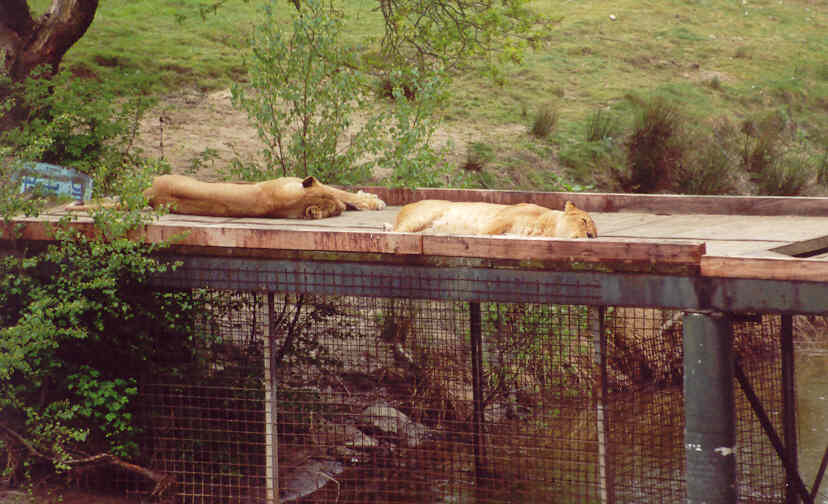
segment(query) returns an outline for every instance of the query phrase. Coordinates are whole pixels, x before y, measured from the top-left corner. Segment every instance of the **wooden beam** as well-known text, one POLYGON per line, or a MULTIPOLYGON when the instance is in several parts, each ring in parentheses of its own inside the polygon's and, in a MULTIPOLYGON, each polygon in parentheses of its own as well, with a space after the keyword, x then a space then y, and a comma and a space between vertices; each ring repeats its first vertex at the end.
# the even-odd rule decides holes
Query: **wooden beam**
POLYGON ((828 261, 820 260, 793 258, 762 258, 740 257, 704 256, 701 260, 701 276, 727 278, 746 278, 803 281, 828 282, 828 261))
MULTIPOLYGON (((327 228, 288 228, 256 223, 235 223, 224 220, 180 222, 172 219, 163 219, 146 225, 133 233, 131 238, 156 243, 169 241, 177 248, 195 247, 206 255, 226 255, 235 251, 262 251, 273 250, 308 251, 428 256, 520 261, 535 261, 539 264, 546 263, 571 264, 577 269, 577 265, 589 263, 593 269, 604 264, 610 269, 621 266, 635 266, 635 270, 654 271, 662 267, 690 266, 689 271, 697 273, 706 248, 703 242, 682 242, 609 238, 591 240, 579 239, 559 239, 507 236, 465 236, 344 230, 340 231, 327 228)), ((49 231, 50 222, 32 220, 24 222, 21 239, 33 241, 50 241, 52 237, 49 231)), ((97 232, 90 218, 81 217, 69 225, 90 236, 97 232)))
POLYGON ((567 200, 572 201, 578 207, 591 212, 641 212, 657 214, 699 214, 828 216, 828 198, 822 197, 721 196, 704 196, 648 194, 589 193, 547 192, 448 189, 408 189, 377 187, 359 187, 359 189, 375 194, 391 206, 398 206, 425 199, 438 199, 454 201, 478 201, 505 204, 514 204, 524 202, 533 203, 553 209, 561 209, 567 200))
POLYGON ((631 264, 635 263, 685 265, 698 265, 706 249, 705 243, 699 242, 673 242, 663 241, 653 242, 607 238, 594 240, 578 239, 557 239, 509 236, 487 236, 423 235, 423 255, 476 257, 499 259, 584 262, 597 263, 603 262, 631 264))
POLYGON ((148 225, 144 233, 145 238, 151 242, 158 242, 179 237, 175 241, 175 245, 230 248, 307 250, 366 253, 417 254, 421 253, 421 236, 412 234, 376 232, 359 232, 349 231, 280 229, 266 226, 246 225, 179 225, 161 223, 148 225))
MULTIPOLYGON (((230 248, 308 250, 366 253, 420 254, 422 250, 421 235, 401 233, 290 229, 258 224, 236 224, 222 220, 218 222, 181 222, 164 220, 144 225, 129 236, 134 239, 141 239, 153 243, 169 241, 177 246, 193 246, 224 249, 230 248)), ((39 219, 21 219, 20 239, 34 241, 49 241, 53 239, 49 228, 58 220, 47 216, 39 219)), ((95 235, 96 230, 91 218, 81 217, 68 225, 89 236, 95 235)))

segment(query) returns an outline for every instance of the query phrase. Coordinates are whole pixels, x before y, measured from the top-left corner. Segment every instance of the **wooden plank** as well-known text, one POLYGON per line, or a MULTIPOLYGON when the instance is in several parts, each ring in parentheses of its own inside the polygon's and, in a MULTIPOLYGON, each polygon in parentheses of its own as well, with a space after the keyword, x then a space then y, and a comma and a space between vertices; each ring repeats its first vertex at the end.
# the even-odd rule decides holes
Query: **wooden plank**
POLYGON ((489 236, 423 235, 423 255, 477 257, 499 259, 609 263, 634 264, 632 263, 698 265, 706 249, 705 244, 698 242, 648 242, 613 239, 586 240, 580 239, 557 239, 509 236, 489 236))
MULTIPOLYGON (((421 254, 421 235, 399 233, 285 229, 249 224, 188 223, 172 221, 150 223, 130 236, 134 239, 143 239, 149 242, 156 243, 169 240, 180 246, 191 246, 221 248, 275 249, 398 254, 421 254)), ((53 238, 49 231, 50 221, 57 221, 55 216, 45 222, 32 220, 23 222, 21 239, 37 241, 49 241, 53 238)), ((69 225, 90 236, 96 231, 90 218, 80 218, 69 225)))
MULTIPOLYGON (((828 249, 828 236, 820 236, 812 239, 799 241, 771 249, 775 252, 789 256, 808 257, 814 258, 826 255, 825 249, 828 249)), ((828 229, 823 229, 822 232, 828 232, 828 229)))
POLYGON ((789 258, 758 258, 736 257, 704 256, 701 260, 701 276, 725 278, 745 278, 799 281, 828 282, 828 261, 807 259, 789 258))
POLYGON ((422 248, 420 236, 397 233, 321 230, 313 231, 289 229, 278 229, 253 225, 197 226, 183 226, 167 224, 154 224, 146 227, 145 236, 149 241, 154 242, 170 239, 178 235, 184 234, 183 238, 176 241, 176 245, 230 248, 272 249, 304 250, 372 253, 407 254, 419 254, 422 248))
POLYGON ((789 257, 772 250, 789 242, 766 241, 762 242, 752 241, 726 240, 707 240, 707 255, 716 256, 723 256, 734 257, 738 256, 749 257, 783 257, 789 257))
POLYGON ((627 237, 634 236, 638 229, 647 229, 665 220, 670 218, 670 216, 658 216, 650 214, 634 213, 606 213, 592 212, 591 215, 597 226, 599 237, 627 237))
POLYGON ((398 206, 424 199, 441 199, 453 201, 480 201, 507 204, 525 202, 534 203, 554 209, 562 209, 565 201, 570 200, 579 207, 591 212, 639 212, 661 214, 788 215, 813 216, 828 216, 828 198, 820 197, 723 196, 660 195, 603 193, 532 192, 522 191, 441 189, 408 189, 377 187, 361 187, 357 188, 377 195, 389 205, 398 206))

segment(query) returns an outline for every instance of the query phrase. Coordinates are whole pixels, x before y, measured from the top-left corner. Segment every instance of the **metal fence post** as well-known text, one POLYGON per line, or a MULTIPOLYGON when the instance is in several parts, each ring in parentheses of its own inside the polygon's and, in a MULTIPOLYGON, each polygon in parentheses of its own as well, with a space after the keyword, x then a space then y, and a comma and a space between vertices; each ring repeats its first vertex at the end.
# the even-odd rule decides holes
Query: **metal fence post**
POLYGON ((606 330, 605 316, 606 312, 606 306, 589 307, 589 314, 590 328, 593 336, 594 354, 594 362, 598 368, 600 384, 594 389, 596 396, 596 414, 598 445, 598 463, 600 500, 601 504, 611 504, 615 503, 613 485, 613 470, 608 450, 609 446, 608 440, 609 426, 607 407, 608 388, 606 330))
POLYGON ((782 379, 783 417, 784 447, 786 457, 790 463, 790 468, 794 473, 787 472, 786 489, 786 504, 798 504, 800 500, 794 484, 794 480, 798 471, 797 443, 795 401, 794 366, 793 327, 792 315, 785 314, 781 316, 781 345, 782 379))
POLYGON ((687 503, 732 504, 738 499, 735 479, 735 424, 734 401, 734 365, 732 347, 732 334, 729 317, 720 313, 686 313, 683 320, 684 362, 685 451, 686 460, 687 503))
POLYGON ((266 476, 266 488, 267 492, 265 502, 279 503, 278 464, 277 401, 277 384, 275 364, 274 360, 276 353, 276 334, 275 325, 276 321, 275 310, 275 297, 273 292, 268 292, 267 296, 268 310, 268 317, 267 332, 264 339, 265 371, 264 369, 266 402, 265 415, 266 476))
POLYGON ((482 326, 481 307, 479 302, 470 302, 469 306, 470 310, 470 333, 473 392, 473 435, 476 483, 478 490, 481 486, 482 478, 485 473, 484 466, 483 439, 483 402, 482 379, 482 326))

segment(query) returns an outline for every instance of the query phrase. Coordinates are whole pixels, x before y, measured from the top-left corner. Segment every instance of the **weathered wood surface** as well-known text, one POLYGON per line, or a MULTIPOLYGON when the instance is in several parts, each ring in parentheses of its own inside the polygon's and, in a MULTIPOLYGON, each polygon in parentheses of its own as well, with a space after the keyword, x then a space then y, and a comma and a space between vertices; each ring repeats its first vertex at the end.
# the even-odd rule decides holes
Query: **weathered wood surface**
MULTIPOLYGON (((597 240, 554 240, 541 238, 457 236, 386 232, 400 208, 389 207, 382 211, 347 212, 337 217, 315 221, 276 219, 242 219, 168 215, 145 227, 139 236, 153 242, 177 238, 177 246, 208 254, 233 255, 243 249, 257 251, 256 257, 267 257, 267 250, 319 251, 323 252, 504 259, 562 264, 575 263, 607 264, 610 272, 614 265, 637 264, 648 271, 659 271, 659 264, 669 273, 674 265, 696 266, 682 271, 720 277, 767 278, 824 282, 828 263, 828 217, 814 216, 828 207, 826 198, 741 198, 578 194, 558 193, 525 193, 514 191, 464 191, 429 189, 415 192, 389 191, 380 194, 392 201, 411 194, 460 200, 484 199, 505 202, 530 201, 556 207, 558 200, 569 199, 586 208, 600 206, 628 210, 632 207, 670 205, 670 211, 591 211, 600 233, 597 240), (783 209, 799 215, 728 215, 711 213, 724 207, 735 209, 750 207, 752 212, 783 209), (702 206, 704 213, 686 214, 678 210, 691 210, 702 206), (802 253, 810 257, 792 257, 802 253)), ((20 219, 24 224, 24 238, 31 240, 51 239, 43 223, 57 220, 63 211, 35 219, 20 219)), ((91 219, 80 217, 74 225, 88 233, 93 233, 91 219)))
MULTIPOLYGON (((697 241, 658 241, 620 238, 600 240, 555 239, 497 236, 464 236, 385 232, 383 223, 397 212, 393 209, 382 212, 350 212, 338 217, 314 221, 275 219, 241 219, 167 215, 146 226, 133 237, 151 242, 173 241, 177 247, 198 247, 201 252, 223 248, 222 255, 233 249, 285 250, 484 258, 566 263, 598 263, 646 266, 638 269, 654 270, 660 265, 682 265, 698 267, 706 245, 697 241)), ((22 237, 28 240, 50 240, 47 223, 56 220, 56 216, 23 220, 22 237)), ((87 234, 95 233, 93 223, 88 217, 80 217, 71 225, 87 234)))
POLYGON ((828 282, 828 260, 792 258, 768 258, 705 256, 701 259, 701 275, 710 277, 733 278, 750 278, 818 282, 828 282))

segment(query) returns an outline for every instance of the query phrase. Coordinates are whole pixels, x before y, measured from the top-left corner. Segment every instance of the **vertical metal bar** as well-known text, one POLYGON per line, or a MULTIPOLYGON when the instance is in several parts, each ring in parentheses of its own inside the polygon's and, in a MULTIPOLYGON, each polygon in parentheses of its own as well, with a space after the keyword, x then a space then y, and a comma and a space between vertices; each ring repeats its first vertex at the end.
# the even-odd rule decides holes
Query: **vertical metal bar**
POLYGON ((470 328, 473 392, 473 443, 475 462, 475 476, 477 487, 481 488, 482 478, 485 473, 483 446, 483 401, 482 378, 482 324, 480 303, 472 301, 469 305, 470 313, 470 328))
POLYGON ((277 407, 275 358, 276 354, 275 329, 275 302, 274 293, 268 292, 267 298, 268 308, 268 317, 267 332, 264 343, 265 347, 265 370, 264 374, 266 383, 265 389, 266 397, 265 417, 266 455, 266 502, 279 503, 278 466, 277 407))
POLYGON ((814 498, 808 492, 800 476, 797 471, 793 471, 791 464, 787 458, 782 441, 776 433, 770 420, 754 390, 738 362, 736 362, 734 368, 736 377, 742 388, 748 401, 750 404, 769 440, 776 451, 788 473, 794 475, 793 484, 797 492, 804 501, 809 504, 813 504, 814 498))
POLYGON ((598 462, 600 503, 605 504, 614 504, 613 474, 608 445, 609 421, 607 411, 608 389, 606 331, 605 322, 606 306, 589 307, 589 316, 594 348, 594 362, 599 370, 599 385, 595 391, 597 396, 596 401, 597 434, 598 442, 598 462))
POLYGON ((684 315, 684 373, 685 445, 687 489, 687 503, 735 504, 737 496, 735 474, 735 423, 733 383, 734 375, 734 365, 732 349, 732 335, 729 317, 718 313, 689 313, 684 315))
POLYGON ((792 315, 786 314, 781 316, 781 353, 783 409, 783 427, 785 456, 789 463, 789 467, 786 473, 786 504, 797 504, 801 501, 794 485, 795 474, 798 474, 797 440, 796 431, 794 366, 793 331, 792 315))
POLYGON ((823 477, 828 466, 828 447, 827 445, 824 453, 811 490, 811 502, 814 502, 817 496, 823 477))

